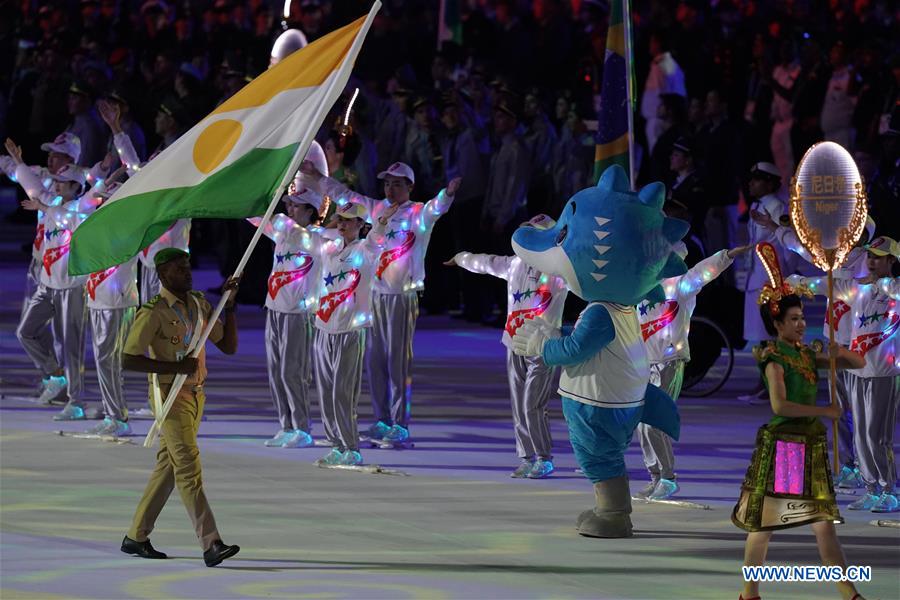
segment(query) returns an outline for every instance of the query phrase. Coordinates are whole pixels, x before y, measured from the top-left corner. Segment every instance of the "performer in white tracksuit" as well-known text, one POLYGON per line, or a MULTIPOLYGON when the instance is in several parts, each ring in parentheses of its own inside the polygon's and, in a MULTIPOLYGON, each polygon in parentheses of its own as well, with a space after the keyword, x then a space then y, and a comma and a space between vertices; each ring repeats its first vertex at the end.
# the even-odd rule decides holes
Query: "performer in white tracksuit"
MULTIPOLYGON (((80 140, 75 134, 64 132, 56 137, 53 142, 48 142, 41 145, 41 150, 46 151, 48 155, 46 167, 32 166, 30 168, 48 193, 54 182, 50 175, 57 173, 65 166, 77 163, 80 157, 80 140)), ((38 212, 34 239, 32 246, 32 258, 26 274, 25 296, 20 317, 20 323, 30 299, 39 285, 45 226, 43 212, 38 212)), ((61 337, 62 332, 55 320, 50 323, 54 330, 51 335, 51 327, 45 327, 38 333, 35 342, 55 353, 59 361, 62 353, 61 337)), ((11 181, 18 182, 15 172, 18 164, 13 155, 21 156, 21 150, 9 139, 7 145, 11 156, 0 156, 0 169, 11 181)), ((47 404, 54 400, 59 392, 56 385, 48 386, 52 381, 46 377, 42 382, 39 402, 47 404)))
MULTIPOLYGON (((553 472, 552 447, 548 415, 548 402, 554 389, 556 369, 547 366, 539 356, 518 356, 511 351, 512 340, 521 324, 527 320, 541 318, 555 328, 560 328, 568 287, 561 277, 546 275, 529 266, 517 256, 503 256, 460 252, 444 264, 450 266, 457 265, 470 272, 488 274, 508 281, 508 314, 501 342, 507 349, 507 371, 510 390, 516 447, 521 464, 510 476, 516 478, 543 478, 553 472)), ((545 215, 538 215, 524 224, 540 229, 548 229, 555 226, 555 220, 545 215)))
POLYGON ((397 208, 392 207, 384 211, 366 237, 360 240, 360 232, 365 225, 368 212, 361 203, 347 202, 339 206, 335 213, 339 238, 322 244, 317 253, 321 261, 321 283, 318 309, 316 313, 315 372, 324 429, 332 451, 317 462, 321 466, 362 464, 357 423, 357 408, 365 347, 366 330, 372 326, 372 287, 377 257, 384 239, 384 225, 397 208))
MULTIPOLYGON (((731 266, 735 257, 748 251, 750 247, 745 246, 727 250, 722 250, 699 262, 683 275, 666 279, 661 283, 667 299, 661 303, 650 303, 645 299, 638 307, 640 325, 650 364, 650 382, 664 390, 673 400, 677 400, 681 390, 685 364, 691 360, 688 339, 691 318, 696 305, 696 298, 704 286, 715 279, 731 266)), ((635 496, 657 500, 669 498, 679 490, 674 471, 674 456, 671 438, 660 430, 640 422, 637 429, 645 465, 650 475, 650 484, 635 496)), ((678 243, 676 250, 683 258, 687 256, 687 249, 683 243, 678 243)))
MULTIPOLYGON (((318 297, 320 289, 321 246, 328 240, 321 235, 326 231, 316 226, 323 205, 321 196, 313 190, 301 189, 296 193, 285 196, 284 200, 288 214, 275 214, 265 228, 263 233, 275 242, 273 264, 269 278, 265 304, 267 311, 265 330, 267 364, 271 393, 281 428, 272 439, 265 441, 265 446, 291 448, 312 446, 309 391, 311 380, 315 313, 318 307, 318 297)), ((249 221, 258 226, 261 218, 254 218, 249 221)))
MULTIPOLYGON (((848 379, 853 376, 849 370, 839 369, 836 373, 835 389, 837 402, 843 412, 838 422, 839 458, 843 467, 834 482, 835 486, 846 489, 863 487, 853 440, 854 432, 850 399, 848 393, 848 379)), ((834 278, 839 279, 851 279, 865 277, 868 273, 866 265, 867 252, 864 245, 874 238, 875 222, 868 216, 865 234, 856 247, 852 249, 842 267, 834 271, 834 278)), ((835 342, 848 349, 851 343, 852 315, 848 316, 851 308, 844 300, 835 299, 833 306, 826 313, 826 319, 823 325, 823 334, 827 340, 829 333, 829 317, 833 321, 835 342)), ((811 264, 814 260, 800 242, 793 228, 778 225, 772 222, 762 221, 763 225, 774 231, 781 245, 795 253, 811 264)), ((829 397, 831 394, 831 386, 829 385, 829 397)))
POLYGON ((72 164, 51 177, 57 182, 52 192, 45 191, 35 175, 26 165, 20 163, 16 171, 17 177, 29 194, 29 199, 21 203, 25 209, 44 211, 45 236, 40 282, 36 291, 30 300, 17 330, 17 336, 26 352, 33 361, 50 379, 52 385, 67 389, 68 402, 54 420, 77 420, 86 418, 82 401, 84 366, 84 326, 86 318, 86 309, 84 288, 86 277, 73 277, 68 274, 68 254, 72 231, 97 207, 96 189, 92 189, 77 199, 66 201, 84 187, 84 172, 72 164), (60 367, 53 351, 41 344, 40 333, 52 319, 58 322, 64 351, 64 367, 60 367))
MULTIPOLYGON (((851 320, 850 350, 866 357, 866 367, 852 371, 846 382, 851 405, 854 427, 854 443, 861 477, 866 488, 866 494, 848 506, 852 510, 870 510, 874 512, 893 512, 898 510, 898 500, 895 494, 896 472, 893 449, 893 440, 900 397, 900 314, 896 304, 900 297, 900 277, 890 277, 891 270, 900 255, 900 244, 885 236, 879 236, 866 246, 868 251, 867 264, 869 275, 863 280, 839 279, 834 281, 834 297, 848 304, 851 320)), ((827 295, 827 281, 823 278, 802 278, 794 276, 788 282, 807 284, 816 294, 827 295)))
POLYGON ((306 161, 300 171, 316 182, 323 195, 340 204, 342 199, 351 199, 364 205, 374 221, 393 207, 397 208, 386 225, 385 244, 376 264, 373 300, 373 325, 368 344, 367 367, 376 422, 367 432, 371 439, 383 440, 387 444, 401 444, 409 439, 408 425, 410 416, 412 344, 418 310, 418 293, 423 290, 425 277, 424 258, 433 228, 437 220, 450 209, 461 178, 454 179, 434 198, 425 203, 413 202, 409 199, 415 180, 413 170, 404 163, 395 163, 377 176, 384 181, 386 199, 378 200, 357 194, 338 181, 323 175, 306 161))
MULTIPOLYGON (((137 266, 138 256, 123 263, 91 274, 85 286, 87 304, 91 327, 93 350, 101 398, 104 420, 86 433, 104 435, 122 436, 131 434, 125 397, 122 364, 122 353, 138 304, 137 266)), ((114 194, 120 183, 106 184, 104 191, 98 193, 100 201, 104 201, 114 194)))

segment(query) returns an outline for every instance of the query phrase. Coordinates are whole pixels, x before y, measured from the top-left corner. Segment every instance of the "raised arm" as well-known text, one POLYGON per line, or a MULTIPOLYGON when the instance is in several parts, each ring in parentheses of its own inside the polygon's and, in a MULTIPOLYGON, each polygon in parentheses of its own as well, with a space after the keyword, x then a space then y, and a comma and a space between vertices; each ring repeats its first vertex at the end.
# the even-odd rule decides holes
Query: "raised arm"
POLYGON ((366 196, 352 190, 342 183, 331 177, 324 175, 317 170, 311 161, 306 160, 301 163, 300 171, 318 186, 318 192, 323 196, 328 196, 334 203, 342 198, 347 200, 351 200, 363 204, 371 216, 374 206, 380 202, 380 200, 366 196))
POLYGON ((731 266, 735 257, 745 253, 750 249, 747 245, 729 250, 721 250, 694 265, 686 274, 680 277, 676 285, 675 293, 681 300, 698 294, 704 286, 715 279, 731 266))
POLYGON ((425 203, 423 215, 424 220, 431 226, 444 214, 449 210, 454 200, 461 181, 461 177, 456 177, 449 182, 446 188, 440 191, 437 196, 425 203))
POLYGON ((474 273, 491 275, 505 280, 509 280, 509 272, 514 256, 503 256, 487 254, 475 254, 464 251, 456 254, 453 258, 443 264, 449 266, 458 266, 466 270, 474 273))
MULTIPOLYGON (((263 230, 263 234, 276 243, 280 242, 284 238, 288 231, 295 227, 299 228, 295 221, 283 213, 273 214, 263 230)), ((254 226, 258 228, 262 221, 262 217, 251 217, 246 220, 254 226)))

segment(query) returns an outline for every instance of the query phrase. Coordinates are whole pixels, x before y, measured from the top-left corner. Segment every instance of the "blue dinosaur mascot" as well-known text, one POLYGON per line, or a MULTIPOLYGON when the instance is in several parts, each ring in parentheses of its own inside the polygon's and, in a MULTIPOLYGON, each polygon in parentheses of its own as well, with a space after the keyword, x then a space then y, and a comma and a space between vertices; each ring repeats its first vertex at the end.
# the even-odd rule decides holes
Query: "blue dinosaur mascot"
POLYGON ((680 423, 674 402, 661 389, 649 384, 649 365, 635 308, 642 300, 665 301, 659 281, 686 273, 686 264, 672 249, 688 230, 687 222, 666 217, 662 211, 666 188, 660 183, 649 184, 638 193, 630 191, 628 178, 621 166, 612 166, 603 173, 597 186, 580 191, 568 201, 555 227, 546 231, 524 226, 514 233, 512 242, 515 253, 526 263, 544 273, 562 276, 573 293, 589 302, 569 335, 561 336, 559 331, 541 319, 528 320, 513 339, 514 353, 542 357, 547 365, 562 365, 559 391, 574 453, 583 472, 594 484, 596 507, 580 514, 576 529, 583 536, 607 538, 631 537, 631 499, 624 456, 638 422, 648 423, 678 440, 680 423))

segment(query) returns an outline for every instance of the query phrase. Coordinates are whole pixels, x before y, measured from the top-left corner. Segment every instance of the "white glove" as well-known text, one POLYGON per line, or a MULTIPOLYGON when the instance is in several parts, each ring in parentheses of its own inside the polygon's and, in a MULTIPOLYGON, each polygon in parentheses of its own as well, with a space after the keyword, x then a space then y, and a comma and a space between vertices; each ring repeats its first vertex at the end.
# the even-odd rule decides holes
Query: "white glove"
POLYGON ((541 356, 545 342, 549 339, 557 338, 561 335, 558 329, 550 325, 542 319, 529 319, 524 322, 516 331, 515 335, 511 338, 513 352, 517 355, 522 356, 541 356))

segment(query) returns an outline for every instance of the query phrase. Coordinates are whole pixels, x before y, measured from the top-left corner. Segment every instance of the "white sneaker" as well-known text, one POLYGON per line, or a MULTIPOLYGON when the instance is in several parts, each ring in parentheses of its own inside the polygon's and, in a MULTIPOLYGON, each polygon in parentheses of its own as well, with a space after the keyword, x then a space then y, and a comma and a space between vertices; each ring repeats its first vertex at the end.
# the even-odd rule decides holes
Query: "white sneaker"
POLYGON ((142 407, 133 411, 129 411, 129 417, 139 419, 155 419, 155 417, 150 409, 146 407, 142 407))
POLYGON ((116 420, 109 417, 107 417, 96 427, 85 432, 97 435, 102 435, 118 437, 123 437, 133 434, 130 425, 126 422, 116 420))
POLYGON ((523 458, 521 463, 510 475, 511 478, 526 478, 530 472, 533 466, 534 462, 523 458))
POLYGON ((635 493, 634 496, 638 498, 647 499, 653 492, 657 486, 659 479, 651 479, 651 481, 641 490, 635 493))
POLYGON ((52 404, 61 393, 67 389, 67 380, 65 376, 51 376, 46 380, 41 394, 38 399, 39 402, 43 404, 52 404))
POLYGON ((71 404, 67 404, 60 413, 54 415, 53 420, 56 421, 67 421, 84 420, 86 419, 84 409, 80 406, 71 404))
POLYGON ((664 478, 661 478, 652 493, 649 494, 648 499, 651 500, 664 500, 669 498, 679 491, 680 488, 676 481, 664 478))
POLYGON ((846 507, 850 510, 871 510, 878 502, 880 498, 879 496, 867 491, 864 495, 846 507))
POLYGON ((292 432, 288 431, 281 430, 274 436, 270 439, 265 441, 264 444, 267 447, 281 447, 285 442, 287 438, 292 432))
POLYGON ((885 513, 896 512, 900 503, 897 498, 892 492, 884 491, 879 497, 875 505, 871 508, 871 512, 878 513, 885 513))
POLYGON ((314 441, 310 434, 300 429, 297 429, 287 433, 281 446, 283 448, 305 448, 314 446, 314 441))

